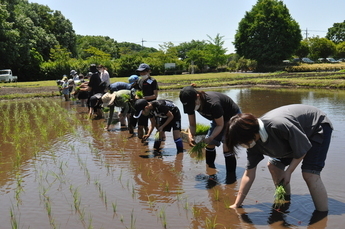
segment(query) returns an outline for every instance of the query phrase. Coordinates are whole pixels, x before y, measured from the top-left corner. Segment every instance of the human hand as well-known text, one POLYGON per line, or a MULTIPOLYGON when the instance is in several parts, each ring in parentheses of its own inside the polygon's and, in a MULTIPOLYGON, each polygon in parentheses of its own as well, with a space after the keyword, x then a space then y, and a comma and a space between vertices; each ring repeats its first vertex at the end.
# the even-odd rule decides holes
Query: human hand
POLYGON ((284 186, 288 185, 290 183, 291 177, 291 173, 290 173, 286 171, 283 173, 283 176, 281 182, 284 186))
POLYGON ((190 136, 189 135, 188 142, 191 147, 195 146, 196 143, 194 138, 190 136))
POLYGON ((144 135, 142 138, 143 141, 147 140, 149 137, 149 135, 144 135))
POLYGON ((207 144, 210 144, 211 143, 213 139, 209 139, 211 138, 209 136, 207 139, 206 137, 203 141, 207 144))

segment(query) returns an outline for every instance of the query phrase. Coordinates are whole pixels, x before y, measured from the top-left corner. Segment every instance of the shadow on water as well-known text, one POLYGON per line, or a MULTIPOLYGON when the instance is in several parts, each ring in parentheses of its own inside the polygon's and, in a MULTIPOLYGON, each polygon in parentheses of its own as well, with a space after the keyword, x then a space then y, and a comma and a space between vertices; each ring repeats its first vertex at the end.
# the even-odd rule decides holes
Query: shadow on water
POLYGON ((310 206, 310 195, 292 195, 291 199, 292 201, 284 204, 278 208, 272 203, 257 203, 254 205, 244 205, 242 212, 238 211, 239 218, 246 223, 254 225, 269 225, 277 223, 285 227, 302 226, 315 226, 318 228, 325 228, 327 224, 328 217, 336 216, 340 216, 345 214, 345 204, 335 199, 329 198, 330 211, 328 213, 313 211, 313 206, 310 206), (255 211, 248 213, 244 211, 250 211, 255 208, 255 211), (297 204, 294 204, 294 200, 298 202, 297 204))

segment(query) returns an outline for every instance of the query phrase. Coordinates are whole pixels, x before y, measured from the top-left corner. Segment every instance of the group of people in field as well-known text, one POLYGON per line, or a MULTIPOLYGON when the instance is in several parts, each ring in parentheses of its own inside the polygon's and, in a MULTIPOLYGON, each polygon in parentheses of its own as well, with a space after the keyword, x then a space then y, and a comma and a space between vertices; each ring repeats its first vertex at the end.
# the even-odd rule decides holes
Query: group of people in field
MULTIPOLYGON (((333 129, 332 123, 324 112, 315 107, 302 104, 292 104, 276 108, 257 118, 250 113, 243 113, 238 105, 228 96, 219 92, 210 91, 206 92, 197 90, 195 86, 187 86, 180 90, 179 97, 183 107, 183 112, 189 120, 188 135, 188 145, 195 146, 196 122, 196 112, 211 122, 209 131, 203 140, 206 145, 205 150, 205 156, 207 167, 216 171, 216 147, 222 146, 226 169, 226 183, 230 184, 236 181, 237 154, 240 147, 246 148, 247 156, 247 163, 235 202, 229 207, 240 208, 255 179, 257 166, 266 154, 269 158, 267 164, 275 186, 283 185, 285 192, 285 200, 289 203, 291 196, 290 180, 293 172, 301 164, 302 176, 308 186, 315 208, 314 214, 324 216, 328 215, 328 199, 326 189, 320 176, 321 172, 324 167, 333 129)), ((101 107, 110 109, 110 114, 105 129, 110 131, 115 106, 121 108, 119 119, 121 127, 128 127, 129 134, 134 134, 134 130, 137 129, 137 136, 145 142, 156 129, 157 132, 153 147, 155 151, 159 151, 164 140, 166 131, 173 131, 173 139, 176 145, 177 153, 184 153, 183 142, 181 136, 181 113, 178 107, 172 101, 165 99, 158 99, 158 82, 150 74, 151 70, 149 65, 142 63, 136 70, 137 74, 130 76, 127 82, 117 82, 112 84, 108 81, 101 78, 102 71, 94 65, 90 66, 91 75, 88 83, 81 87, 79 91, 88 91, 87 103, 90 117, 95 114, 101 116, 101 107)))

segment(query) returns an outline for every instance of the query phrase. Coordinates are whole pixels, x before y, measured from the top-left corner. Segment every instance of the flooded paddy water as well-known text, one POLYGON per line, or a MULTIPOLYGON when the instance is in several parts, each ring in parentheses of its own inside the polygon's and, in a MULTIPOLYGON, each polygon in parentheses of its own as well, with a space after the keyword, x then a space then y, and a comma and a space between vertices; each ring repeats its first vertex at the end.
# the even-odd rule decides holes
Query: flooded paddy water
MULTIPOLYGON (((204 161, 198 161, 187 153, 189 146, 185 144, 186 152, 177 155, 171 133, 167 133, 162 155, 154 155, 152 151, 154 136, 150 137, 148 145, 143 145, 139 139, 120 129, 119 123, 110 131, 104 131, 105 120, 87 120, 87 109, 74 102, 66 102, 59 98, 6 101, 0 101, 1 122, 0 127, 0 228, 172 228, 343 228, 345 224, 345 189, 344 172, 345 152, 344 148, 345 122, 345 91, 330 90, 278 88, 217 88, 204 91, 215 90, 225 93, 238 103, 243 112, 249 112, 259 116, 268 111, 279 106, 296 103, 313 105, 325 111, 333 122, 335 128, 325 167, 321 175, 328 192, 330 211, 327 217, 311 225, 309 223, 314 207, 308 190, 301 176, 300 168, 296 169, 291 179, 292 193, 291 205, 284 213, 272 210, 274 187, 264 159, 258 166, 256 179, 242 207, 236 210, 227 207, 234 202, 246 161, 246 155, 244 150, 238 154, 237 182, 225 185, 225 167, 221 147, 217 148, 217 180, 202 179, 200 175, 209 173, 204 161)), ((159 98, 172 100, 182 109, 178 96, 179 91, 159 91, 159 98)), ((182 128, 188 128, 188 117, 182 114, 182 128)), ((207 119, 197 116, 197 122, 207 124, 207 119)))

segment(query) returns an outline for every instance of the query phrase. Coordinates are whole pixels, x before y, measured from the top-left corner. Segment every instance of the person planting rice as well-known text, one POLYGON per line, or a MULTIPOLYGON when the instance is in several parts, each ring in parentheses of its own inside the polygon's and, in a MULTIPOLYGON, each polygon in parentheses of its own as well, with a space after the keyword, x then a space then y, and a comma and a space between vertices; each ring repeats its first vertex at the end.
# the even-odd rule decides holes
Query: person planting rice
MULTIPOLYGON (((194 146, 196 143, 194 139, 196 130, 196 122, 195 111, 198 111, 202 116, 211 121, 211 127, 208 132, 205 139, 203 141, 207 144, 206 149, 206 162, 209 168, 216 169, 215 165, 216 151, 215 147, 220 145, 223 140, 225 127, 231 117, 241 112, 239 106, 228 96, 219 92, 212 92, 196 91, 193 86, 188 86, 181 89, 179 97, 183 105, 184 113, 188 113, 189 124, 188 139, 190 146, 194 146)), ((236 160, 235 153, 231 153, 224 143, 223 145, 223 151, 225 159, 226 169, 226 183, 232 183, 236 181, 236 160)))
POLYGON ((129 131, 132 135, 133 133, 133 129, 131 129, 130 120, 131 115, 133 107, 132 102, 133 104, 134 98, 135 96, 133 91, 129 90, 120 90, 112 93, 105 93, 102 97, 103 107, 108 107, 110 108, 110 112, 109 117, 107 121, 107 125, 105 128, 106 130, 110 130, 110 126, 112 123, 114 112, 115 107, 119 107, 122 108, 119 117, 121 125, 121 129, 126 127, 126 117, 129 131))
MULTIPOLYGON (((140 96, 137 96, 136 100, 137 99, 141 98, 146 100, 150 102, 151 101, 156 100, 158 97, 158 91, 159 89, 157 81, 150 75, 151 71, 150 65, 144 63, 140 64, 136 71, 138 75, 139 73, 140 78, 137 82, 136 86, 134 86, 134 88, 142 92, 140 96)), ((133 118, 131 121, 133 128, 138 124, 137 134, 139 139, 143 139, 141 138, 148 133, 148 116, 147 118, 145 115, 141 116, 137 119, 133 118)), ((137 95, 139 94, 138 92, 137 95)))
POLYGON ((157 151, 159 151, 164 133, 166 131, 171 131, 173 128, 173 136, 175 144, 177 149, 177 153, 183 153, 183 143, 181 137, 181 117, 180 112, 178 108, 172 101, 166 100, 156 100, 149 102, 144 99, 140 99, 135 102, 134 110, 135 108, 135 114, 132 116, 135 118, 139 118, 143 115, 149 117, 151 124, 146 135, 142 136, 145 141, 151 134, 156 127, 159 134, 156 138, 155 136, 154 149, 157 151))
MULTIPOLYGON (((325 217, 328 212, 328 199, 325 187, 321 179, 320 174, 324 166, 327 153, 330 143, 333 128, 331 122, 324 112, 315 107, 301 104, 294 104, 277 108, 268 112, 259 118, 249 113, 239 114, 231 118, 226 130, 226 135, 225 142, 231 153, 235 153, 236 147, 241 146, 247 148, 247 167, 243 175, 238 193, 235 202, 230 208, 237 208, 241 206, 253 183, 255 178, 257 165, 263 159, 265 155, 269 156, 268 167, 272 177, 275 186, 282 184, 286 193, 285 200, 290 200, 291 191, 290 184, 291 176, 298 165, 302 162, 302 175, 307 185, 316 209, 313 214, 324 214, 325 217)), ((278 190, 281 194, 285 191, 278 190)))

